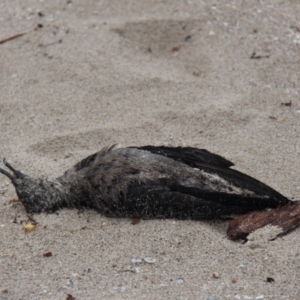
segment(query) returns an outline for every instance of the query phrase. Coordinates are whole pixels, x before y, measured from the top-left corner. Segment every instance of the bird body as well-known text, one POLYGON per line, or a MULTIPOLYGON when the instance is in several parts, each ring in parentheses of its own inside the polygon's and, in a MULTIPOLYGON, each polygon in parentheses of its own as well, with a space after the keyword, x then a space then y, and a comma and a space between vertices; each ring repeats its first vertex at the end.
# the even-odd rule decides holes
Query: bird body
POLYGON ((121 148, 113 146, 104 149, 84 159, 53 181, 32 178, 18 171, 5 161, 3 162, 14 174, 8 172, 0 168, 0 172, 10 178, 15 187, 20 200, 28 213, 52 212, 64 207, 86 207, 94 209, 106 216, 115 217, 152 218, 203 219, 224 218, 233 214, 242 214, 267 208, 277 208, 292 203, 291 201, 270 187, 249 176, 230 168, 234 164, 219 155, 211 153, 206 150, 189 147, 160 147, 150 146, 121 148))

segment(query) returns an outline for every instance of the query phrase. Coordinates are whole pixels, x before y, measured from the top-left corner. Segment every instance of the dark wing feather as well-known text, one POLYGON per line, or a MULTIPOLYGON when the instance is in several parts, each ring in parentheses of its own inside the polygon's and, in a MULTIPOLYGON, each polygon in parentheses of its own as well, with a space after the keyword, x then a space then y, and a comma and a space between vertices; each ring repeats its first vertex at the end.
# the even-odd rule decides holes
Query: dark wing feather
POLYGON ((116 147, 117 144, 115 144, 110 147, 106 147, 102 149, 98 152, 94 153, 95 154, 90 155, 76 164, 75 164, 73 168, 77 172, 84 168, 89 167, 97 158, 98 157, 104 156, 106 154, 116 147))
POLYGON ((252 177, 230 168, 229 167, 234 165, 233 163, 218 155, 211 153, 207 150, 188 147, 165 147, 145 146, 137 148, 139 149, 149 151, 152 153, 165 156, 174 160, 182 162, 192 167, 198 168, 206 172, 214 175, 215 174, 226 180, 230 183, 242 189, 245 189, 254 192, 258 196, 265 196, 273 199, 274 203, 281 205, 289 202, 288 199, 267 185, 252 177))
POLYGON ((245 213, 251 210, 249 206, 241 206, 237 201, 237 205, 230 205, 228 204, 224 205, 215 201, 211 201, 201 197, 197 197, 190 194, 170 189, 169 187, 158 185, 143 185, 141 186, 132 186, 130 189, 126 199, 123 203, 123 207, 128 212, 126 215, 131 217, 146 218, 164 218, 187 219, 201 220, 208 219, 220 218, 228 216, 232 214, 238 214, 245 213))
POLYGON ((268 197, 243 195, 232 193, 219 192, 196 188, 193 188, 180 185, 174 185, 169 188, 173 191, 179 192, 183 194, 187 194, 195 197, 205 199, 221 205, 228 206, 239 206, 244 207, 246 211, 251 211, 255 209, 259 210, 267 208, 276 208, 282 204, 278 199, 270 198, 268 197))
POLYGON ((199 167, 199 165, 207 164, 227 168, 234 165, 233 163, 217 154, 214 154, 204 149, 199 149, 191 147, 171 147, 159 146, 159 147, 148 145, 149 146, 137 147, 130 147, 148 151, 154 154, 157 154, 165 156, 174 160, 179 161, 188 165, 192 167, 199 167))
POLYGON ((98 153, 99 152, 95 153, 91 155, 90 155, 84 159, 79 162, 75 164, 73 168, 74 168, 76 172, 77 172, 84 168, 88 166, 95 161, 96 158, 98 154, 98 153))
POLYGON ((227 168, 223 168, 212 166, 208 166, 204 165, 198 168, 212 174, 216 174, 222 178, 223 178, 232 184, 242 189, 254 192, 258 196, 264 196, 269 198, 278 203, 278 205, 282 205, 291 202, 287 198, 272 188, 256 179, 252 177, 233 169, 227 168))

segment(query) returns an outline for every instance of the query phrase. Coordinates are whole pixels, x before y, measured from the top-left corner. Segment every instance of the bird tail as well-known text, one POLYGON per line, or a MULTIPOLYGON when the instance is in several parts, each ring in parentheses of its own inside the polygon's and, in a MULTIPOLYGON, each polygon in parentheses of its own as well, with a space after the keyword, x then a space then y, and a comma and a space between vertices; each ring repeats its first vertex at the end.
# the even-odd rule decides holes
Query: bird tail
POLYGON ((245 239, 252 232, 258 229, 268 225, 277 227, 279 231, 276 236, 284 235, 291 231, 299 226, 300 222, 300 201, 292 201, 284 205, 275 209, 267 211, 256 211, 237 217, 230 221, 227 231, 227 235, 234 240, 241 239, 245 239))

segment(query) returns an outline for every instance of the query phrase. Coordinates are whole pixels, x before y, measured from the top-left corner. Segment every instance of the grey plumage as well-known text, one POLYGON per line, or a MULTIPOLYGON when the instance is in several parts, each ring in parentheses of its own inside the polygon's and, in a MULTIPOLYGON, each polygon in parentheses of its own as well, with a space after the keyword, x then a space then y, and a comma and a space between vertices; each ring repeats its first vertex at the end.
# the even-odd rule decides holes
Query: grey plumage
POLYGON ((10 178, 15 187, 20 200, 28 213, 52 212, 64 207, 86 207, 94 209, 107 216, 116 217, 202 219, 222 218, 232 214, 239 214, 266 208, 275 208, 292 202, 285 197, 266 185, 255 179, 230 168, 233 164, 220 156, 201 149, 186 147, 157 147, 153 146, 120 148, 114 146, 109 148, 105 148, 81 161, 52 182, 40 179, 34 179, 16 170, 4 160, 4 164, 12 171, 13 175, 0 168, 0 172, 10 178))

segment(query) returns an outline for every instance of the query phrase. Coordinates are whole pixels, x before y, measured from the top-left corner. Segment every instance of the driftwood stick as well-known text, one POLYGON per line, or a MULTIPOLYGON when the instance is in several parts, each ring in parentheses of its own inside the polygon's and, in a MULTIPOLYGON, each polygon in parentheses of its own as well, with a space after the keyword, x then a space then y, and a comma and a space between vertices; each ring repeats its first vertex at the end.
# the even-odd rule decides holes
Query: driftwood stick
POLYGON ((258 229, 268 225, 275 226, 281 229, 281 234, 284 234, 292 230, 297 227, 300 223, 300 205, 299 201, 294 203, 289 203, 285 205, 274 210, 264 211, 255 211, 238 217, 230 221, 227 231, 227 235, 233 240, 240 239, 244 239, 251 233, 258 229))

